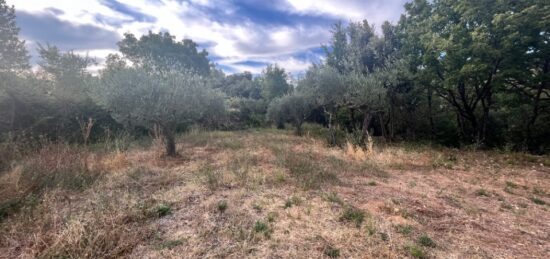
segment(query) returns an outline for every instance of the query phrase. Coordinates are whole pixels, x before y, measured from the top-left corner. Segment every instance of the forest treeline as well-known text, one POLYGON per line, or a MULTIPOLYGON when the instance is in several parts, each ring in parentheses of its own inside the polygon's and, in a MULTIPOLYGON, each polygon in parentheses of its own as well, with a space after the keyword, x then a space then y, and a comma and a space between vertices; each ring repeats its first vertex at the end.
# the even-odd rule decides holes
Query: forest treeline
POLYGON ((298 80, 291 80, 285 70, 275 64, 267 66, 259 76, 248 72, 226 75, 208 59, 208 53, 190 39, 178 40, 168 33, 150 33, 140 36, 127 33, 118 44, 119 54, 109 55, 103 68, 95 75, 88 72, 95 60, 44 43, 38 47, 38 69, 31 69, 30 58, 15 21, 16 10, 0 0, 0 130, 3 142, 28 141, 44 138, 54 140, 84 143, 114 138, 119 134, 156 134, 164 138, 168 156, 176 153, 174 135, 193 126, 229 130, 256 127, 291 125, 301 135, 304 122, 318 123, 324 126, 328 143, 338 145, 347 140, 366 149, 372 148, 373 135, 382 141, 428 141, 454 147, 498 148, 542 153, 550 151, 550 31, 550 2, 543 0, 496 1, 492 0, 415 0, 405 5, 405 12, 397 23, 385 22, 378 28, 366 20, 360 22, 338 23, 331 28, 332 40, 323 46, 325 57, 317 64, 313 64, 298 80))

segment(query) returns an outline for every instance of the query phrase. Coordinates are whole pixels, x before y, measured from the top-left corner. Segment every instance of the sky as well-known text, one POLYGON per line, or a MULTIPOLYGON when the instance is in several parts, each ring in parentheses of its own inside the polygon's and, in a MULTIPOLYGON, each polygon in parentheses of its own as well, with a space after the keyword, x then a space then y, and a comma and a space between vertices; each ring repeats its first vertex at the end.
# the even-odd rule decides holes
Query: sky
POLYGON ((15 5, 18 24, 21 28, 20 36, 27 42, 27 47, 36 61, 36 43, 57 45, 62 50, 72 50, 77 53, 95 58, 98 64, 90 69, 100 69, 107 54, 117 52, 116 44, 127 31, 138 36, 151 32, 167 31, 179 40, 184 38, 191 39, 208 51, 210 60, 228 74, 249 71, 257 75, 267 64, 276 63, 292 74, 303 73, 312 62, 319 62, 323 55, 321 45, 329 42, 331 25, 339 21, 346 22, 367 19, 371 24, 380 25, 386 20, 397 22, 403 10, 405 0, 212 0, 17 0, 7 0, 8 5, 15 5))

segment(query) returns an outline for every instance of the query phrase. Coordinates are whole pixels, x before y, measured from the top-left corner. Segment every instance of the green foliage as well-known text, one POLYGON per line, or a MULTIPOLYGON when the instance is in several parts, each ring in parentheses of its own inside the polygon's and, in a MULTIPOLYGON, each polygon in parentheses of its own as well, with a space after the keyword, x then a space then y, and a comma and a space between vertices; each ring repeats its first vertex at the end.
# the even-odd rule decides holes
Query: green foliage
POLYGON ((29 58, 28 53, 25 47, 25 41, 20 40, 18 36, 20 29, 16 23, 16 18, 14 6, 8 6, 5 0, 0 0, 0 73, 7 72, 11 72, 23 70, 29 68, 29 58))
POLYGON ((263 72, 260 80, 261 90, 261 95, 264 99, 269 100, 279 97, 283 96, 291 92, 292 89, 288 82, 288 76, 283 68, 276 65, 268 65, 263 72))
POLYGON ((118 43, 119 49, 123 56, 132 62, 132 63, 149 71, 161 72, 168 71, 174 71, 185 72, 190 71, 205 76, 210 75, 210 63, 207 58, 208 54, 205 50, 197 51, 198 44, 189 39, 185 39, 181 41, 176 41, 174 36, 167 32, 152 33, 150 30, 149 33, 141 36, 138 40, 132 33, 126 33, 123 40, 118 43))
POLYGON ((114 118, 126 125, 138 125, 152 129, 157 126, 165 139, 167 155, 175 155, 174 135, 177 128, 187 128, 192 125, 201 122, 205 124, 220 120, 225 111, 223 98, 209 86, 209 81, 198 75, 187 72, 167 72, 160 74, 150 74, 146 69, 126 67, 124 68, 108 68, 102 72, 101 81, 98 85, 96 95, 99 102, 108 109, 113 111, 114 118))
POLYGON ((302 126, 305 121, 313 108, 313 101, 310 97, 303 94, 298 94, 294 93, 294 94, 284 96, 280 98, 274 99, 270 104, 267 110, 267 116, 269 120, 278 125, 282 123, 289 122, 295 127, 295 131, 296 135, 302 135, 302 126))

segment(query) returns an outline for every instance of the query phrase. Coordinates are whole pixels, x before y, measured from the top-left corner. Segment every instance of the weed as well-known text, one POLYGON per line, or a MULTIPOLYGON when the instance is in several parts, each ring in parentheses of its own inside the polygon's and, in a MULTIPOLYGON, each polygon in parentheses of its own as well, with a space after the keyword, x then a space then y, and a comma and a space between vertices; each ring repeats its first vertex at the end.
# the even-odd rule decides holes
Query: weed
POLYGON ((327 246, 324 251, 324 254, 331 258, 336 258, 340 256, 340 250, 331 246, 327 246))
POLYGON ((267 214, 267 218, 268 222, 274 222, 277 217, 278 217, 278 213, 276 212, 270 212, 267 214))
POLYGON ((5 218, 12 214, 16 213, 24 204, 23 200, 18 198, 13 198, 8 200, 0 203, 0 222, 5 218))
POLYGON ((257 222, 256 220, 254 227, 254 231, 260 233, 258 232, 263 232, 268 231, 269 228, 267 224, 263 222, 258 220, 257 222))
POLYGON ((373 221, 371 220, 369 220, 366 226, 366 229, 369 236, 371 236, 375 234, 377 232, 376 227, 373 221))
POLYGON ((219 188, 222 184, 222 176, 223 178, 222 172, 215 170, 214 170, 209 166, 205 166, 207 167, 204 167, 200 170, 202 175, 206 178, 206 183, 209 189, 213 191, 219 188))
POLYGON ((530 200, 534 203, 538 205, 545 205, 546 203, 545 201, 536 197, 531 197, 530 200))
POLYGON ((372 163, 367 161, 361 166, 360 170, 365 172, 373 176, 381 178, 389 178, 390 176, 390 174, 382 169, 376 165, 372 163))
POLYGON ((334 203, 341 204, 343 203, 339 196, 336 194, 338 193, 332 192, 325 194, 325 199, 330 202, 334 203))
POLYGON ((341 221, 354 222, 357 227, 359 227, 364 220, 365 214, 364 212, 360 210, 350 206, 347 206, 344 210, 340 218, 341 221))
POLYGON ((380 232, 380 234, 379 232, 381 240, 386 241, 390 240, 389 239, 389 235, 388 234, 384 232, 380 232))
POLYGON ((218 210, 220 213, 224 213, 226 211, 227 207, 228 206, 227 201, 223 200, 223 201, 218 202, 217 206, 218 210))
POLYGON ((263 209, 261 205, 257 203, 253 203, 252 206, 253 209, 258 213, 260 213, 263 209))
POLYGON ((335 174, 327 171, 314 162, 316 159, 309 153, 293 153, 291 154, 285 154, 285 166, 289 171, 292 176, 296 178, 297 182, 305 189, 318 189, 322 184, 327 183, 335 183, 339 181, 335 174))
POLYGON ((377 185, 376 181, 369 181, 368 184, 368 186, 376 186, 377 185))
POLYGON ((167 204, 159 204, 156 208, 156 213, 158 217, 163 217, 167 215, 171 214, 172 210, 171 206, 167 204))
POLYGON ((545 196, 547 195, 545 191, 539 188, 535 187, 533 190, 533 194, 541 196, 545 196))
POLYGON ((61 188, 76 191, 80 191, 91 185, 101 174, 101 172, 90 170, 87 164, 88 153, 84 150, 61 144, 52 144, 42 148, 42 149, 23 165, 19 182, 24 188, 26 193, 40 194, 47 189, 61 188))
POLYGON ((481 188, 481 189, 476 190, 475 194, 477 195, 475 196, 483 196, 488 197, 490 196, 489 192, 485 189, 481 188))
POLYGON ((420 236, 417 241, 418 243, 419 244, 426 247, 435 247, 436 245, 435 243, 428 235, 424 234, 420 236))
POLYGON ((398 233, 400 233, 404 235, 408 235, 412 233, 414 229, 412 226, 408 225, 396 225, 395 227, 398 233))
POLYGON ((158 245, 158 250, 168 249, 169 250, 174 248, 183 244, 183 241, 178 239, 179 240, 168 240, 163 242, 158 245))
POLYGON ((271 235, 272 230, 269 228, 268 224, 265 223, 259 220, 255 222, 254 227, 254 232, 258 233, 262 233, 265 237, 269 238, 271 235))
POLYGON ((423 259, 427 258, 427 256, 425 252, 420 248, 416 246, 412 245, 410 245, 406 247, 406 249, 410 255, 411 256, 415 258, 423 259))
POLYGON ((284 208, 289 208, 293 206, 297 206, 301 204, 302 202, 301 198, 297 196, 293 195, 293 196, 289 198, 285 201, 284 208))
POLYGON ((515 183, 510 181, 506 181, 506 187, 512 188, 516 188, 519 186, 515 183))
POLYGON ((508 210, 512 210, 513 208, 513 207, 510 203, 504 202, 501 203, 501 208, 508 210))

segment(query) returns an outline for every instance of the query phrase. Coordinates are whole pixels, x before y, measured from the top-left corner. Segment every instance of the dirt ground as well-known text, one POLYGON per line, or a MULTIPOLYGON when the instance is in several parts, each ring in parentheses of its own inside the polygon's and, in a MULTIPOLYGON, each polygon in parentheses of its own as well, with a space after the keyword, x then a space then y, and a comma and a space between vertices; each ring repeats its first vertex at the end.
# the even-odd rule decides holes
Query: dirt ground
MULTIPOLYGON (((523 154, 491 151, 469 151, 414 145, 378 143, 370 155, 351 148, 327 147, 322 139, 307 136, 297 137, 286 131, 252 130, 237 132, 192 132, 178 138, 179 158, 164 158, 158 146, 132 147, 126 152, 86 152, 86 168, 102 171, 101 176, 88 187, 80 189, 49 188, 0 221, 0 258, 62 257, 67 258, 98 257, 163 258, 404 258, 547 258, 550 254, 550 158, 523 154)), ((25 171, 24 166, 18 166, 0 176, 2 195, 21 193, 20 180, 25 171)))

